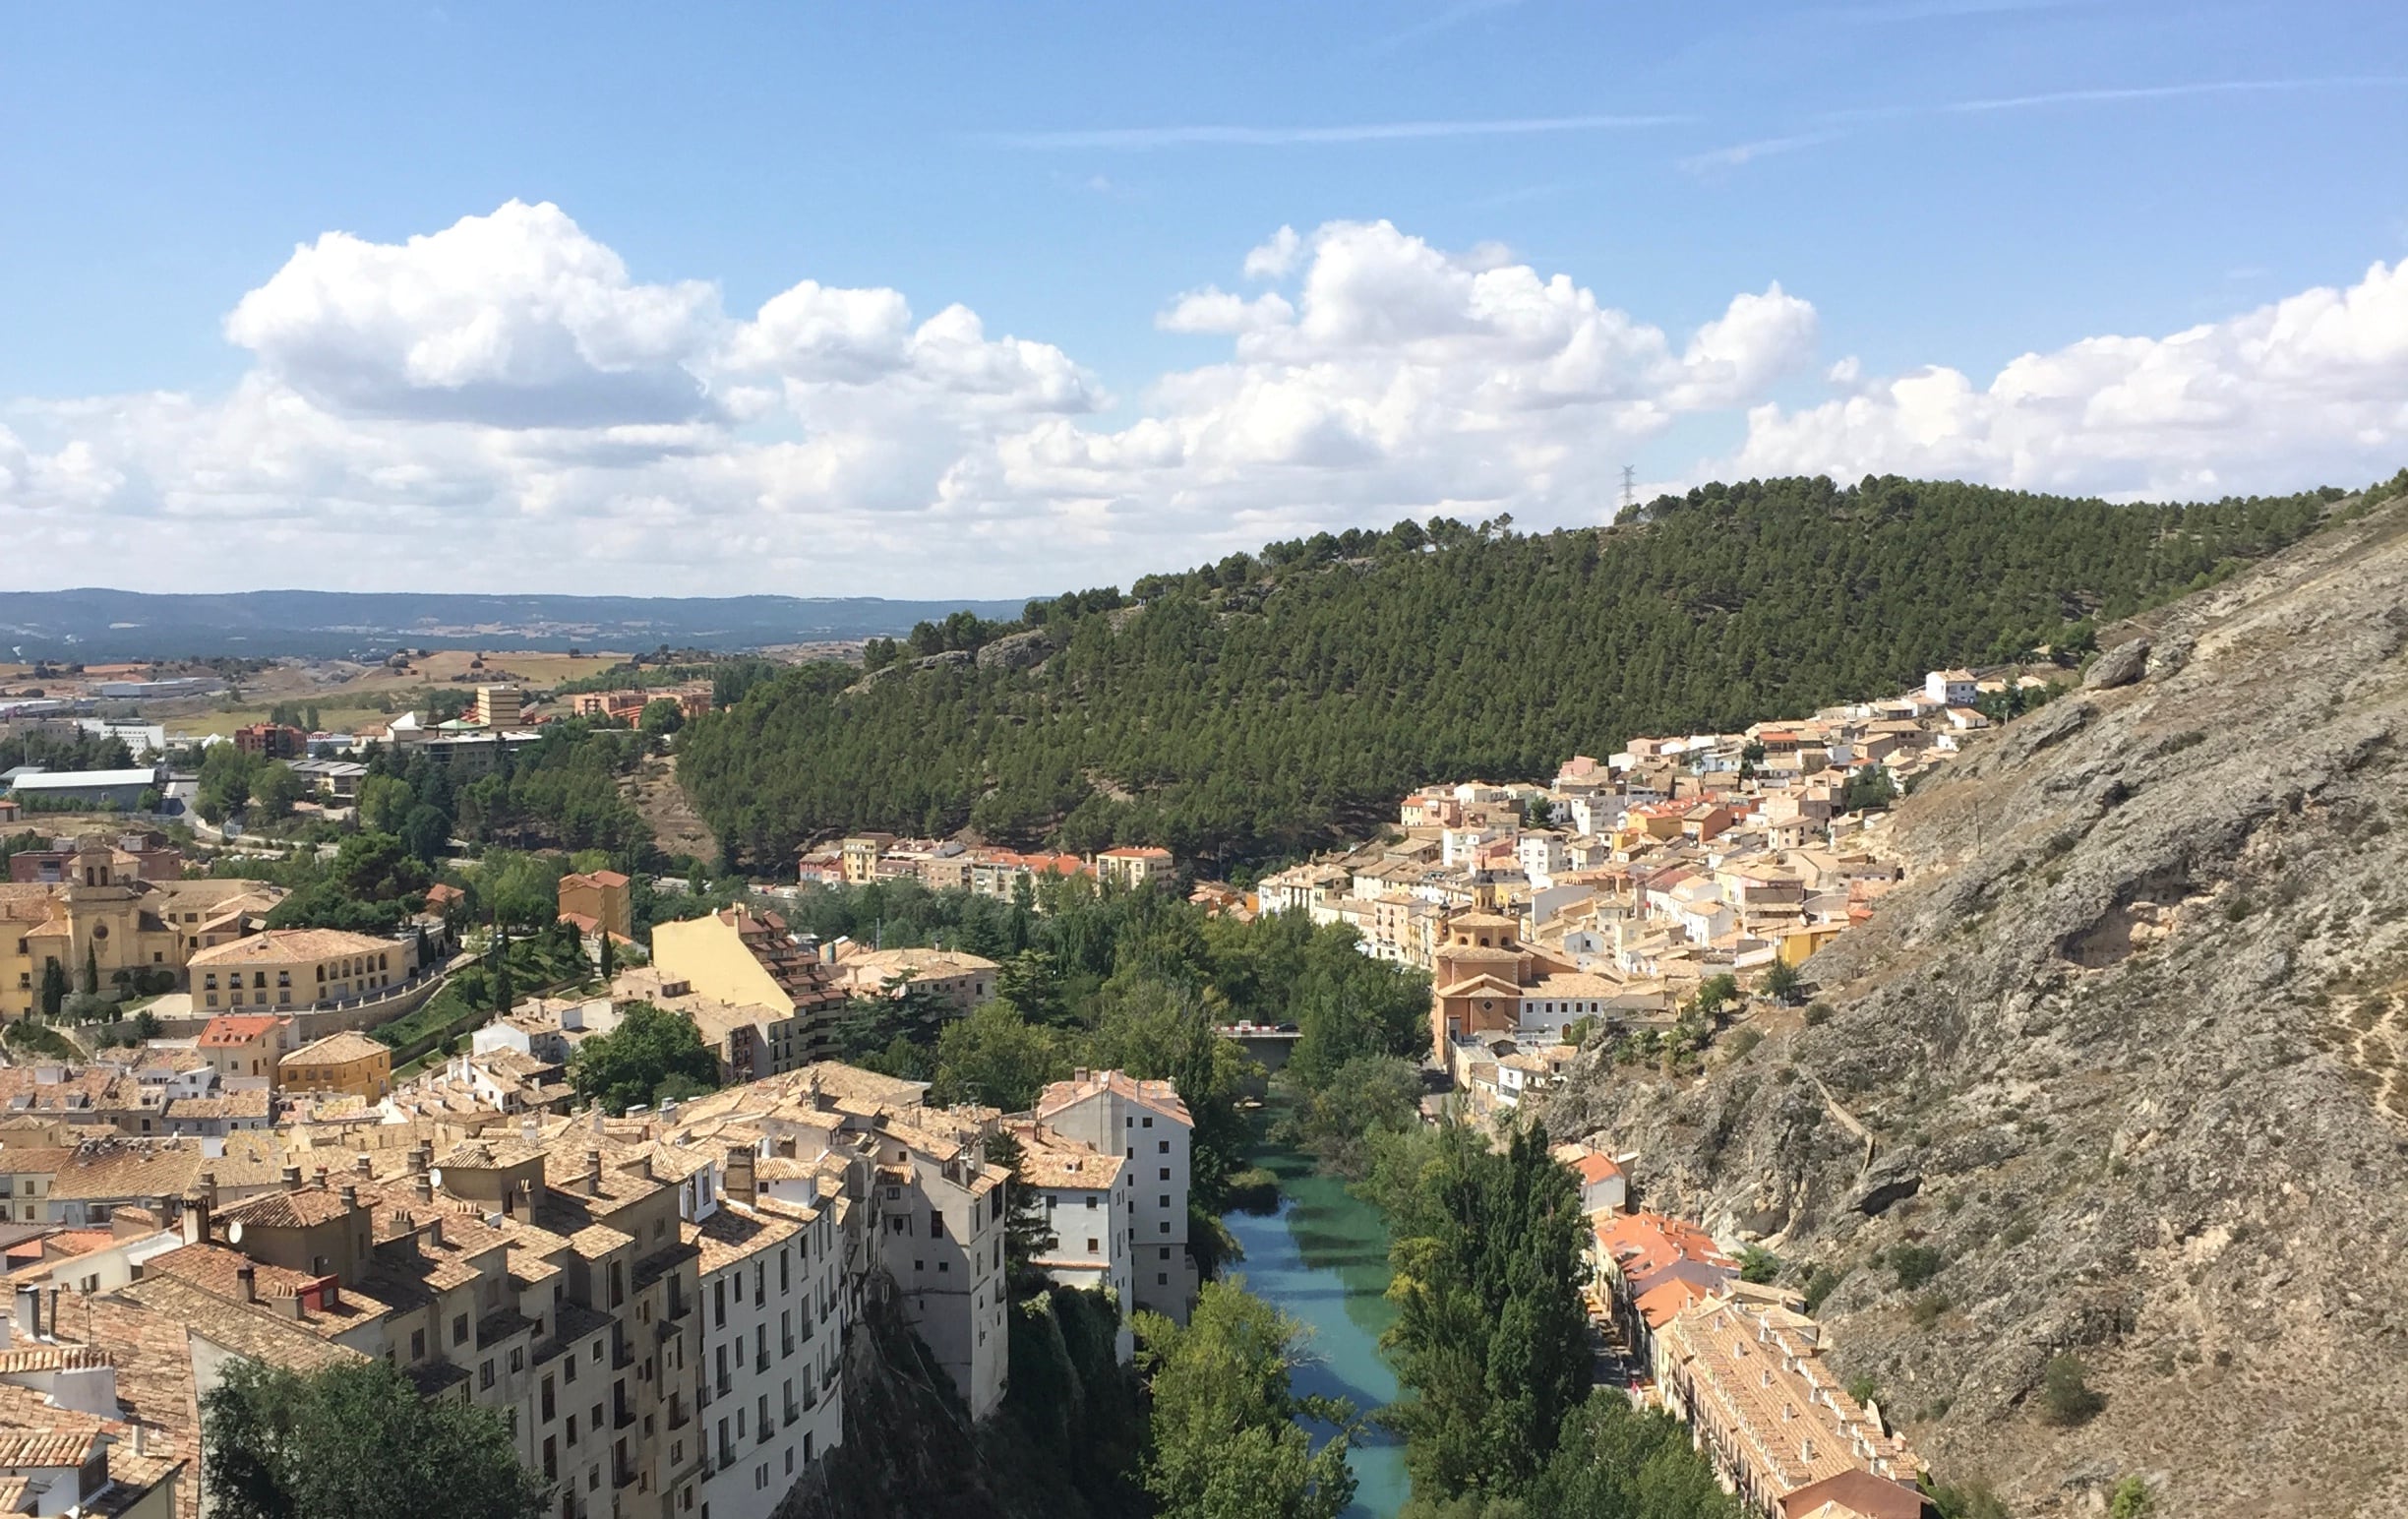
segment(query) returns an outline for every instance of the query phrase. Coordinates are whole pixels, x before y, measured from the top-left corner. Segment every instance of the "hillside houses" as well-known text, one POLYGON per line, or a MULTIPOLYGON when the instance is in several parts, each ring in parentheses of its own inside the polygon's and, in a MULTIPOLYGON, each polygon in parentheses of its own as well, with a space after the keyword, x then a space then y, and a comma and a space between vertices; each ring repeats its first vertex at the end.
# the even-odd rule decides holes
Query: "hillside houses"
POLYGON ((1729 733, 1636 738, 1608 757, 1574 756, 1545 786, 1473 781, 1426 787, 1403 798, 1387 838, 1266 875, 1256 886, 1258 908, 1354 928, 1365 953, 1427 970, 1433 975, 1432 1059, 1445 1065, 1495 1066, 1500 1038, 1524 1051, 1562 1040, 1566 1026, 1590 1017, 1646 1018, 1677 1005, 1713 976, 1756 977, 1776 963, 1799 964, 1866 915, 1899 872, 1866 845, 1873 808, 1954 755, 1958 736, 1987 720, 1953 699, 1974 699, 1954 672, 1934 672, 1925 690, 1729 733), (1461 1062, 1449 1050, 1458 1041, 1481 1046, 1461 1062))

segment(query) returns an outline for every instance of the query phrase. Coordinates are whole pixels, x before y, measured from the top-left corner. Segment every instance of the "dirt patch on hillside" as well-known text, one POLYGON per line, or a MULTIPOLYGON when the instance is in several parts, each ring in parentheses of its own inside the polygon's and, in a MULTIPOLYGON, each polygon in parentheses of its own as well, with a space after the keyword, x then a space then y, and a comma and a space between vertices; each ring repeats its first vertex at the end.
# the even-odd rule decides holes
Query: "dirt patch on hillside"
POLYGON ((715 864, 719 856, 719 843, 692 805, 676 778, 674 755, 646 758, 623 784, 625 791, 652 832, 660 849, 669 854, 689 854, 715 864))

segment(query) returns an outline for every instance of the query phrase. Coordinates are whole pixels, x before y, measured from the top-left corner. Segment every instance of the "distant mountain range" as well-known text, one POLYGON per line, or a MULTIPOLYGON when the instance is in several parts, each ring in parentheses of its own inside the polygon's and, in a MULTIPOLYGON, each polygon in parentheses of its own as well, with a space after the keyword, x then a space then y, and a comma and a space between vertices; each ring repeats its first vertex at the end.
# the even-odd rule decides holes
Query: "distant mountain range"
POLYGON ((398 646, 649 650, 659 645, 725 649, 899 635, 963 608, 990 620, 1019 617, 1023 600, 901 601, 871 597, 742 596, 711 599, 554 595, 387 594, 271 590, 219 594, 154 594, 100 588, 0 592, 0 658, 90 660, 228 656, 336 656, 387 652, 398 646))

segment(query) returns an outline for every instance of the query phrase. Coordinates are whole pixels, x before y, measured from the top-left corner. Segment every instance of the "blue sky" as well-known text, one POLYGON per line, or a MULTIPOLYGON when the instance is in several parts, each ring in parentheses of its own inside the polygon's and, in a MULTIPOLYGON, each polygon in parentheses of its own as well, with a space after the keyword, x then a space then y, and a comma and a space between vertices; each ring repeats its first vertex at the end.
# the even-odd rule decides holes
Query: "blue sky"
MULTIPOLYGON (((355 555, 378 511, 472 511, 553 531, 565 515, 608 525, 550 587, 784 589, 798 575, 1006 594, 1058 568, 1121 579, 1284 529, 1495 501, 1527 519, 1581 520, 1625 460, 1659 485, 1732 468, 1888 466, 2123 494, 2307 485, 2397 455, 2394 282, 2321 318, 2364 349, 2325 382, 2378 403, 2340 447, 2300 428, 2301 397, 2254 395, 2244 432, 2272 440, 2282 480, 2187 466, 2180 435, 2109 438, 2083 458, 2034 465, 2025 432, 1985 414, 1958 445, 1913 453, 1920 423, 1837 416, 1830 366, 1853 359, 1843 390, 1944 366, 1985 393, 2005 364, 2112 334, 2158 338, 2323 287, 2344 293, 2408 251, 2408 6, 1953 0, 1665 7, 1442 3, 1206 6, 19 8, 0 61, 0 503, 45 583, 145 579, 116 553, 138 534, 248 533, 259 554, 197 554, 211 581, 295 577, 355 555), (516 202, 553 205, 640 286, 708 281, 731 323, 796 284, 900 291, 917 322, 960 302, 985 334, 1047 344, 1090 378, 1076 425, 1088 437, 1210 411, 1160 400, 1164 378, 1245 362, 1235 331, 1161 320, 1184 291, 1247 292, 1240 261, 1284 224, 1303 235, 1309 284, 1316 227, 1380 221, 1477 272, 1510 261, 1662 333, 1675 355, 1743 293, 1779 290, 1812 307, 1812 335, 1711 396, 1599 425, 1595 459, 1567 459, 1581 433, 1549 434, 1498 468, 1555 482, 1533 492, 1356 435, 1286 456, 1148 454, 1147 476, 1036 481, 1004 460, 936 507, 934 480, 1011 429, 956 413, 796 398, 827 377, 779 368, 786 408, 719 416, 663 451, 680 458, 854 429, 869 451, 911 436, 914 464, 864 488, 754 482, 713 507, 689 477, 461 473, 450 460, 519 447, 454 432, 420 444, 380 430, 386 495, 304 471, 211 499, 188 435, 104 398, 169 392, 202 408, 350 349, 228 340, 228 313, 324 233, 393 246, 516 202), (677 510, 777 515, 779 539, 820 536, 824 554, 661 552, 677 510), (340 538, 311 535, 317 490, 342 499, 340 538), (906 573, 894 559, 934 537, 958 546, 906 573), (1789 431, 1752 430, 1747 408, 1771 404, 1789 431), (391 480, 431 476, 423 502, 391 480)), ((2190 395, 2226 388, 2254 341, 2236 331, 2230 363, 2181 381, 2190 395)), ((2086 358, 2065 406, 2103 411, 2086 358)), ((341 324, 351 298, 330 296, 291 323, 341 324)), ((297 383, 331 429, 366 422, 297 383)), ((1497 354, 1422 347, 1422 361, 1497 365, 1497 354)), ((1270 360, 1294 373, 1329 359, 1290 347, 1270 360)), ((1379 369, 1349 395, 1393 394, 1394 369, 1379 369)))

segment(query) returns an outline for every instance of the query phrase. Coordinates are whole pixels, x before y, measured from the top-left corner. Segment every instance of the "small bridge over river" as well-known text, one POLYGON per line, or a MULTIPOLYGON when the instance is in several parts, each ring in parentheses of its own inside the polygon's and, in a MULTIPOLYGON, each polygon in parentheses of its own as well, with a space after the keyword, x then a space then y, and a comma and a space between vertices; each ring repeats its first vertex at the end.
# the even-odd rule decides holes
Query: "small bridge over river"
POLYGON ((1241 1023, 1217 1027, 1218 1034, 1239 1045, 1244 1052, 1268 1070, 1277 1070, 1284 1067, 1300 1033, 1295 1027, 1241 1023))

